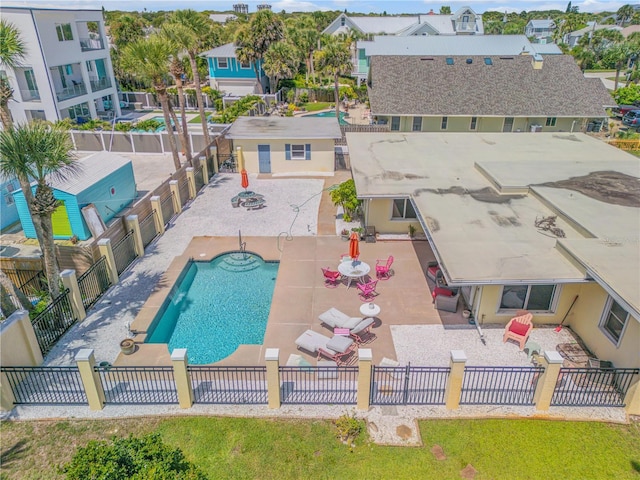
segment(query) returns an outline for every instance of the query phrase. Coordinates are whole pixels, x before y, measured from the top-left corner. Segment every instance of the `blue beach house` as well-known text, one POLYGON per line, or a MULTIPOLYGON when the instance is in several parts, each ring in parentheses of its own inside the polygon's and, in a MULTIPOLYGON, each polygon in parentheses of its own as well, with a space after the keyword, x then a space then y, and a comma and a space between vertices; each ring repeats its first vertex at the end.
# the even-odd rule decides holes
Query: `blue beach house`
MULTIPOLYGON (((60 200, 60 204, 52 216, 54 239, 68 239, 75 235, 80 240, 86 240, 92 236, 82 211, 84 207, 92 204, 105 225, 136 198, 136 184, 131 160, 109 152, 101 151, 78 161, 80 168, 77 174, 63 180, 50 177, 49 184, 53 190, 55 199, 60 200)), ((36 238, 36 232, 22 190, 17 190, 13 195, 22 227, 27 238, 36 238)), ((32 190, 35 194, 36 184, 32 183, 32 190)))
POLYGON ((13 195, 16 190, 20 189, 19 183, 16 178, 10 179, 5 179, 0 177, 0 229, 3 230, 19 220, 18 212, 13 195))
MULTIPOLYGON (((236 54, 236 47, 232 42, 199 54, 207 59, 210 83, 211 88, 218 90, 224 94, 235 96, 243 96, 261 93, 258 84, 254 67, 254 63, 249 64, 245 64, 239 61, 236 54)), ((268 92, 268 78, 262 68, 262 61, 258 61, 258 70, 263 93, 268 92)))

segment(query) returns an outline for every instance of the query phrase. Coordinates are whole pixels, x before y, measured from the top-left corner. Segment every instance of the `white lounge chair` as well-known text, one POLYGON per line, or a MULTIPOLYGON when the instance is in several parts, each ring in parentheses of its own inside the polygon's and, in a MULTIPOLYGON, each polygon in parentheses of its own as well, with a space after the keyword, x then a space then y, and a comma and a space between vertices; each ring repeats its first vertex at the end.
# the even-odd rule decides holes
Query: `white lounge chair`
POLYGON ((350 330, 356 327, 363 319, 362 317, 350 317, 342 312, 335 308, 331 308, 319 316, 320 321, 328 326, 332 328, 346 328, 350 330))
POLYGON ((307 330, 295 340, 296 345, 300 348, 312 353, 317 353, 318 360, 323 356, 332 360, 340 364, 347 363, 343 357, 350 356, 356 345, 353 339, 341 336, 335 336, 331 338, 325 336, 312 330, 307 330))

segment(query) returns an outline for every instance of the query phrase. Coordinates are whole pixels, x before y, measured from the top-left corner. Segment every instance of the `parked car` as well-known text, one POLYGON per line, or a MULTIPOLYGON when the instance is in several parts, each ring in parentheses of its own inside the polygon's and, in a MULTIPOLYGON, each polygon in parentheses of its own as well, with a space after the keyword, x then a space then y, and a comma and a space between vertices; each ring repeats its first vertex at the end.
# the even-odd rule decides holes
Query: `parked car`
POLYGON ((626 113, 623 117, 622 121, 624 125, 634 128, 639 129, 640 127, 640 109, 632 110, 626 113))
POLYGON ((612 109, 612 114, 617 117, 621 118, 629 112, 633 110, 635 110, 640 109, 640 106, 636 105, 618 105, 618 106, 612 109))

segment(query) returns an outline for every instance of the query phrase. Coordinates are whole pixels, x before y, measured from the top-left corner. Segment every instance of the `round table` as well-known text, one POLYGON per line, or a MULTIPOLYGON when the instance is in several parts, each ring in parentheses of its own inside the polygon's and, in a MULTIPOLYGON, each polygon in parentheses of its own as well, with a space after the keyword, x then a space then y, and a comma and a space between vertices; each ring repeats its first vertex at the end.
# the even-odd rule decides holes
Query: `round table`
POLYGON ((381 310, 380 306, 374 303, 363 303, 360 307, 360 312, 363 316, 368 317, 375 317, 379 314, 381 310))
POLYGON ((338 266, 338 270, 340 274, 347 278, 347 287, 349 288, 353 279, 355 278, 359 279, 364 284, 364 278, 370 271, 370 267, 367 263, 359 261, 354 262, 350 261, 343 261, 338 266))

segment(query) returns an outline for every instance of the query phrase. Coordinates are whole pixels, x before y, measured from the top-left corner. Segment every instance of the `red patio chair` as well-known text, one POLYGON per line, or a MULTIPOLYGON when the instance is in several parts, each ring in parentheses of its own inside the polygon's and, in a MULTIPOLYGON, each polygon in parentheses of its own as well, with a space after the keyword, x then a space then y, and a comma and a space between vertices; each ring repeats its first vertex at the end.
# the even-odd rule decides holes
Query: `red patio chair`
POLYGON ((379 280, 388 280, 391 276, 391 272, 390 268, 394 260, 394 256, 389 256, 387 260, 376 260, 376 275, 379 280))
POLYGON ((533 328, 532 321, 532 313, 527 313, 513 318, 512 318, 506 326, 503 338, 503 343, 509 339, 513 339, 520 344, 520 350, 524 350, 526 342, 533 328))
POLYGON ((336 288, 340 279, 341 275, 338 271, 333 271, 328 268, 321 268, 325 279, 325 287, 330 288, 336 288))
POLYGON ((364 302, 369 302, 373 297, 379 294, 375 291, 378 280, 371 280, 366 283, 358 283, 357 286, 358 290, 360 290, 360 295, 359 293, 360 299, 364 302))

